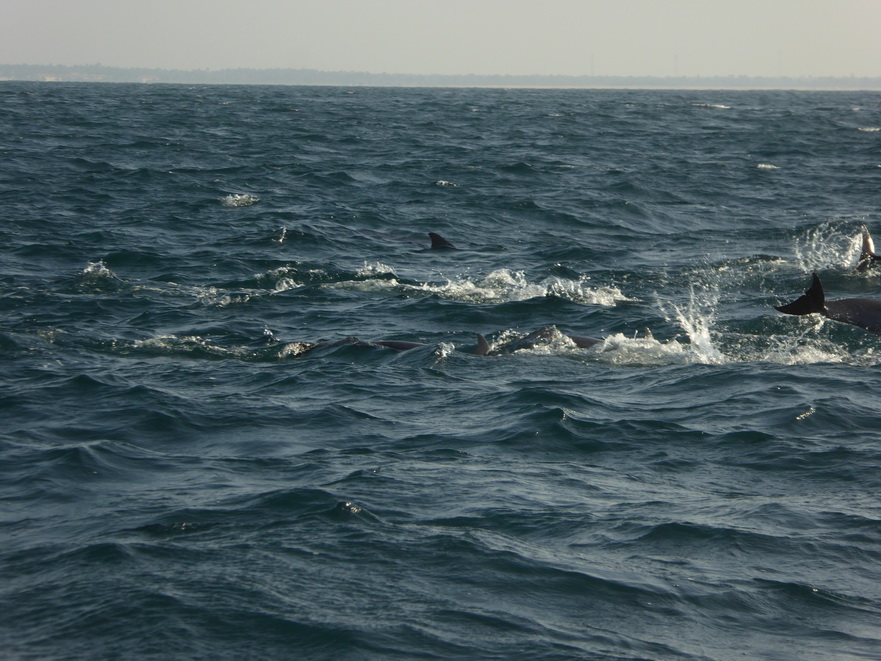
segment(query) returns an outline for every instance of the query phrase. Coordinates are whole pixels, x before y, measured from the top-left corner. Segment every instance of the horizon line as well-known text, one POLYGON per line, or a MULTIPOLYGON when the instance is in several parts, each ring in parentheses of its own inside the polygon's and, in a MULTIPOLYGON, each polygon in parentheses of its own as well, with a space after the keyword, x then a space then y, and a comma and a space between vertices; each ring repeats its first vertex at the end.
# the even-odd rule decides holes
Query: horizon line
POLYGON ((676 87, 675 82, 690 88, 684 83, 720 84, 740 88, 752 84, 761 89, 784 89, 881 90, 881 76, 831 75, 760 75, 738 74, 693 75, 597 74, 432 74, 355 71, 330 71, 311 68, 280 67, 264 68, 245 67, 214 69, 166 69, 158 67, 104 65, 100 63, 71 65, 61 64, 5 64, 0 64, 0 80, 30 82, 121 82, 144 83, 326 85, 394 86, 501 87, 549 87, 566 88, 589 87, 638 87, 640 82, 653 87, 676 87))

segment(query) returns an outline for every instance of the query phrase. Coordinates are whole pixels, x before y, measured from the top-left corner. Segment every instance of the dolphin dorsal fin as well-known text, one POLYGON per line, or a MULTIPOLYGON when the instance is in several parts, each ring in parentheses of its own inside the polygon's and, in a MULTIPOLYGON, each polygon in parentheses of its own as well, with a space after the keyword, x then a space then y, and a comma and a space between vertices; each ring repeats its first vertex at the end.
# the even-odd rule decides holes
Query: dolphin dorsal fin
POLYGON ((873 262, 880 261, 881 259, 875 252, 873 240, 867 228, 864 227, 862 234, 862 244, 860 253, 857 264, 857 270, 862 270, 872 265, 873 262))
POLYGON ((863 228, 863 233, 862 256, 875 256, 875 252, 873 240, 867 228, 863 228))
POLYGON ((489 353, 490 349, 489 345, 486 339, 483 335, 478 333, 477 336, 477 346, 473 353, 476 355, 486 356, 489 353))
POLYGON ((428 235, 431 240, 431 248, 434 249, 451 248, 455 248, 455 246, 439 234, 433 232, 429 232, 428 235))

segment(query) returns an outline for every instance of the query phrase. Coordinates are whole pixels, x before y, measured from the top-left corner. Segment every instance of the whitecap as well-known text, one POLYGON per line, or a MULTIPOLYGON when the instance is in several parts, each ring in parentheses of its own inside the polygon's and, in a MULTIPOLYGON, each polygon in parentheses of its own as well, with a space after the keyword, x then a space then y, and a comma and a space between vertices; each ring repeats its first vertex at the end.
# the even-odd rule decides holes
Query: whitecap
POLYGON ((97 287, 118 286, 123 283, 122 279, 117 276, 112 270, 107 267, 102 259, 97 262, 90 262, 83 270, 80 274, 81 281, 84 285, 97 287))
POLYGON ((620 302, 629 300, 617 287, 611 286, 594 287, 589 285, 586 278, 575 280, 557 277, 549 277, 536 282, 530 282, 524 272, 507 269, 498 269, 478 280, 462 278, 438 285, 424 285, 417 288, 449 299, 477 303, 513 302, 548 296, 555 296, 576 302, 607 306, 613 306, 620 302))
POLYGON ((324 286, 362 291, 397 291, 406 296, 435 295, 446 299, 472 303, 500 303, 521 301, 548 296, 554 296, 575 302, 611 307, 621 302, 630 300, 615 286, 590 286, 586 277, 576 280, 557 277, 548 277, 536 282, 529 281, 524 272, 498 268, 482 278, 474 279, 464 276, 441 283, 411 284, 399 281, 393 268, 380 263, 366 264, 358 272, 358 276, 368 279, 337 282, 324 286))
POLYGON ((402 288, 406 290, 410 286, 402 285, 396 278, 390 278, 386 279, 371 279, 342 281, 333 283, 324 284, 320 287, 334 289, 344 289, 363 292, 389 292, 396 291, 402 288))
POLYGON ((282 278, 277 281, 273 288, 273 293, 279 293, 287 291, 298 288, 302 286, 300 283, 293 279, 289 278, 282 278))
POLYGON ((89 262, 88 264, 83 270, 81 274, 85 279, 93 280, 108 279, 117 279, 117 277, 106 265, 102 259, 97 262, 89 262))
MULTIPOLYGON (((255 274, 255 279, 262 284, 264 281, 268 280, 272 287, 272 291, 277 293, 301 287, 302 283, 295 279, 300 273, 297 268, 285 266, 276 268, 269 271, 264 274, 255 274)), ((324 276, 324 271, 319 273, 324 276)))
POLYGON ((315 346, 311 343, 303 342, 292 342, 284 344, 279 350, 278 353, 279 358, 284 359, 298 356, 308 352, 315 346))
POLYGON ((220 199, 223 206, 230 207, 243 207, 252 205, 260 201, 258 197, 248 194, 230 194, 220 199))
POLYGON ((660 366, 682 364, 702 364, 708 362, 697 348, 687 344, 683 344, 674 339, 663 342, 651 337, 629 337, 618 333, 606 337, 602 342, 591 349, 592 355, 600 362, 617 366, 660 366))
POLYGON ((839 348, 831 348, 809 344, 792 347, 780 347, 773 349, 762 355, 753 358, 757 361, 774 363, 784 365, 799 365, 829 363, 851 363, 851 357, 845 352, 839 348))
POLYGON ((215 344, 200 336, 180 336, 172 335, 161 335, 131 342, 130 348, 170 354, 189 353, 201 351, 220 357, 236 357, 242 352, 232 349, 228 349, 215 344))
POLYGON ((364 262, 362 268, 357 271, 357 277, 369 277, 387 275, 397 276, 394 268, 380 262, 364 262))
POLYGON ((500 332, 490 345, 490 352, 498 350, 508 345, 512 345, 502 352, 509 353, 545 355, 558 355, 578 351, 582 351, 571 338, 553 325, 541 330, 547 330, 530 347, 516 348, 517 343, 528 335, 518 330, 510 329, 500 332))
POLYGON ((249 293, 243 293, 235 294, 223 292, 214 287, 196 287, 194 290, 198 302, 207 307, 219 307, 221 308, 244 303, 250 300, 253 296, 249 293))
POLYGON ((453 343, 445 342, 440 342, 436 347, 433 353, 437 358, 438 361, 441 361, 447 358, 455 352, 456 348, 453 343))
POLYGON ((765 347, 756 347, 748 354, 743 356, 743 361, 766 362, 785 365, 797 365, 827 363, 854 363, 854 358, 844 346, 818 337, 806 338, 810 334, 815 334, 825 323, 826 319, 817 315, 815 319, 805 319, 804 323, 808 325, 802 333, 795 335, 774 335, 763 340, 767 343, 765 347))

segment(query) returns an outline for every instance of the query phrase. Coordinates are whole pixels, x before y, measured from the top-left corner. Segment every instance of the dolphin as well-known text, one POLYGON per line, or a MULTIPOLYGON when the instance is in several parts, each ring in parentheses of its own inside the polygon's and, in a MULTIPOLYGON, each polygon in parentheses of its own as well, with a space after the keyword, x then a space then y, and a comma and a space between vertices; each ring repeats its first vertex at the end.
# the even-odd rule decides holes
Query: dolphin
MULTIPOLYGON (((342 339, 333 341, 327 340, 320 340, 316 342, 299 341, 285 343, 286 355, 293 356, 300 356, 318 349, 333 348, 349 345, 353 345, 361 347, 386 348, 396 351, 405 351, 426 346, 422 343, 392 340, 384 340, 366 341, 354 336, 349 336, 342 339)), ((274 336, 269 339, 266 335, 268 342, 280 343, 274 336)))
POLYGON ((862 271, 877 265, 881 260, 881 256, 876 254, 873 241, 868 229, 864 228, 862 236, 862 245, 856 268, 857 271, 862 271))
POLYGON ((825 301, 825 295, 821 282, 814 272, 811 285, 804 295, 791 303, 781 306, 774 306, 779 311, 787 314, 798 315, 804 315, 818 313, 834 321, 854 325, 881 336, 881 300, 862 298, 849 298, 830 301, 825 301))
POLYGON ((477 355, 498 355, 506 353, 512 353, 519 350, 533 348, 543 342, 549 342, 564 336, 580 348, 589 348, 601 342, 601 340, 588 337, 565 334, 561 333, 555 326, 545 326, 529 334, 523 338, 506 344, 496 349, 491 349, 489 343, 482 334, 477 334, 477 345, 473 353, 477 355))
POLYGON ((405 351, 426 346, 425 344, 421 343, 405 341, 385 340, 369 342, 368 344, 387 348, 397 351, 405 351))
POLYGON ((438 234, 433 232, 429 232, 428 235, 431 240, 431 249, 455 249, 455 246, 443 237, 438 234))
POLYGON ((397 351, 404 351, 425 346, 425 344, 405 341, 387 340, 366 341, 352 336, 333 342, 318 342, 311 348, 337 347, 349 344, 360 346, 388 348, 397 351))

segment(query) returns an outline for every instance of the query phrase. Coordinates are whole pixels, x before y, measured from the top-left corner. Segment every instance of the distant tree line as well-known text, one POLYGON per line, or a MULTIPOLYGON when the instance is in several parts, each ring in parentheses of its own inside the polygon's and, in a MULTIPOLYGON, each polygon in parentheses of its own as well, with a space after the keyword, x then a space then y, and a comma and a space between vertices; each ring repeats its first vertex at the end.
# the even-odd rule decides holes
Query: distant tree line
POLYGON ((705 77, 674 76, 666 77, 629 76, 495 75, 430 75, 327 71, 288 68, 258 69, 184 70, 112 67, 99 64, 83 65, 0 65, 0 80, 131 83, 210 84, 324 85, 335 86, 484 87, 515 87, 590 88, 605 87, 648 88, 765 89, 881 90, 881 77, 775 77, 729 76, 705 77))

